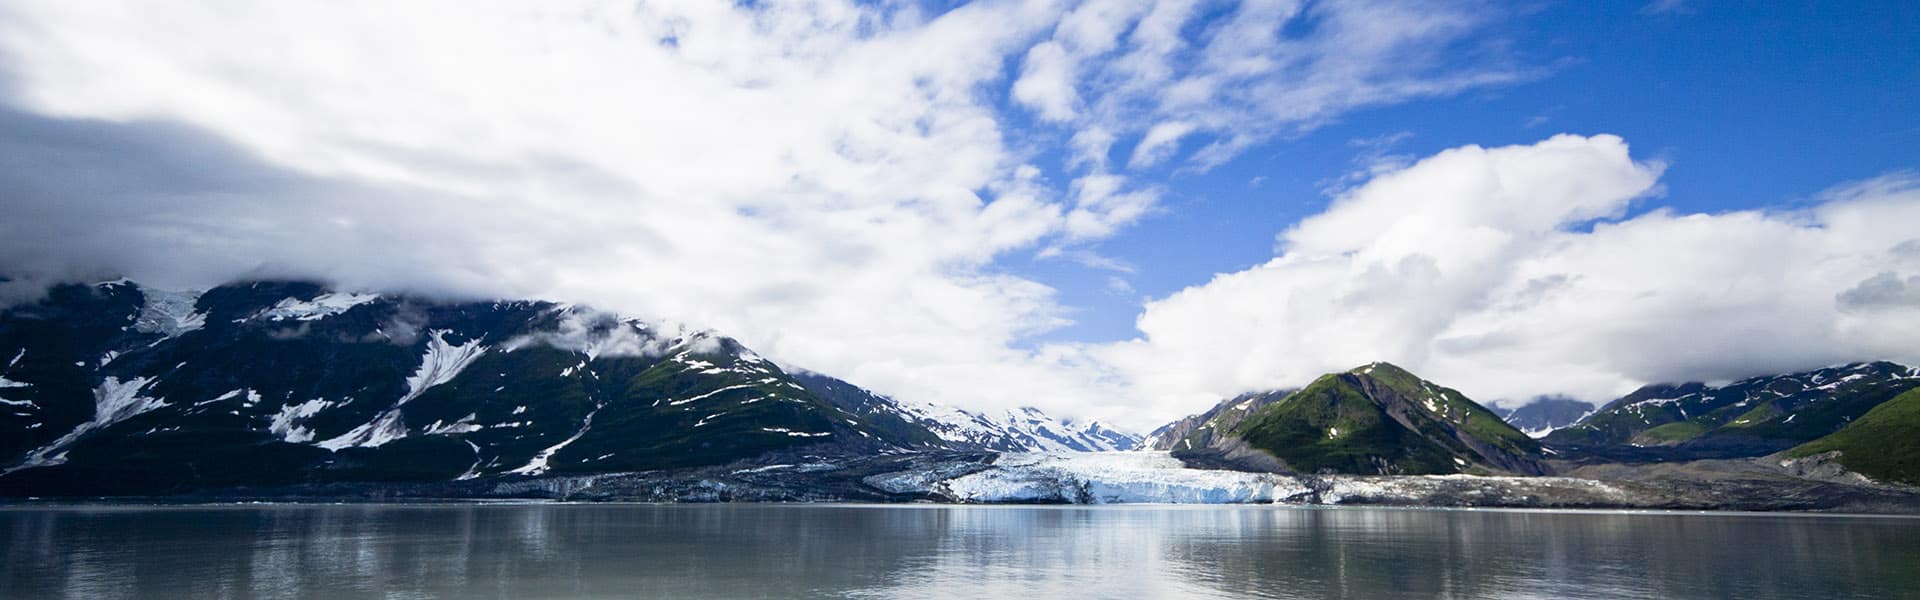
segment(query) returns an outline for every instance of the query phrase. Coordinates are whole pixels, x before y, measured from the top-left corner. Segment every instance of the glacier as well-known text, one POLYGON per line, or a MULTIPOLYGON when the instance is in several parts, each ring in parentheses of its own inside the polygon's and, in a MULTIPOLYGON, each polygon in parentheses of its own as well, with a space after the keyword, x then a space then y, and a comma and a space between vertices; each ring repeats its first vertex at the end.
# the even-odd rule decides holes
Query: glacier
POLYGON ((889 472, 863 478, 865 484, 892 493, 923 494, 959 503, 1170 504, 1277 504, 1300 505, 1360 504, 1411 505, 1531 505, 1551 501, 1590 505, 1628 502, 1631 493, 1601 481, 1564 477, 1510 477, 1459 475, 1409 476, 1297 475, 1189 468, 1165 451, 1124 452, 1039 452, 999 454, 990 464, 948 463, 918 470, 889 472))
POLYGON ((1304 500, 1313 491, 1294 478, 1271 474, 1187 468, 1167 452, 1140 451, 1136 452, 1074 452, 1012 453, 1000 455, 991 468, 937 483, 954 499, 963 502, 1003 503, 1008 502, 1063 502, 1079 504, 1158 503, 1222 504, 1227 503, 1270 503, 1304 500))

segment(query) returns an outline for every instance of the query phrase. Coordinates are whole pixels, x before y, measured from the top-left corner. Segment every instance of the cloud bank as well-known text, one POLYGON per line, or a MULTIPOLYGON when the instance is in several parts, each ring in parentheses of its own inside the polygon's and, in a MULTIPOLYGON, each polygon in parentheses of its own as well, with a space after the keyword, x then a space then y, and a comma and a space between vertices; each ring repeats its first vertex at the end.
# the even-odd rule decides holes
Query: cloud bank
POLYGON ((673 1, 202 3, 189 5, 21 0, 0 5, 0 271, 30 281, 126 275, 165 287, 207 286, 240 276, 321 277, 352 287, 454 295, 550 298, 722 330, 783 363, 838 375, 889 394, 983 409, 1024 405, 1146 429, 1240 390, 1299 384, 1318 372, 1386 358, 1488 399, 1566 392, 1593 399, 1647 380, 1711 376, 1868 357, 1913 357, 1920 271, 1913 178, 1894 176, 1837 189, 1806 210, 1695 215, 1631 211, 1658 196, 1660 165, 1635 160, 1615 137, 1556 137, 1531 146, 1456 149, 1366 174, 1325 211, 1279 234, 1276 259, 1146 304, 1137 340, 1105 345, 1028 343, 1072 314, 1043 283, 1009 274, 998 261, 1050 255, 1102 264, 1097 245, 1156 212, 1166 172, 1208 169, 1259 143, 1298 135, 1363 109, 1524 81, 1534 71, 1507 58, 1493 29, 1505 16, 1480 3, 983 0, 947 10, 910 2, 800 0, 748 3, 673 1))
POLYGON ((1087 350, 1123 376, 1137 394, 1158 404, 1197 407, 1238 391, 1303 385, 1316 375, 1378 360, 1392 361, 1484 401, 1523 402, 1539 394, 1567 393, 1598 403, 1650 382, 1727 379, 1864 359, 1920 360, 1920 279, 1920 178, 1897 174, 1835 188, 1801 209, 1681 215, 1661 208, 1626 217, 1635 204, 1655 201, 1663 165, 1634 159, 1618 137, 1560 135, 1527 146, 1454 148, 1378 176, 1340 194, 1328 209, 1278 234, 1276 258, 1246 271, 1225 274, 1147 305, 1138 322, 1143 338, 1087 350))
POLYGON ((1051 288, 996 268, 998 258, 1048 250, 1076 255, 1153 211, 1158 190, 1094 155, 1129 147, 1134 165, 1216 162, 1251 140, 1312 126, 1356 108, 1451 92, 1508 79, 1501 61, 1443 61, 1479 24, 1464 8, 1372 3, 1315 8, 1295 2, 1078 2, 989 0, 940 11, 912 3, 805 0, 737 4, 704 0, 646 2, 215 4, 87 3, 25 0, 0 6, 1 115, 0 269, 32 281, 123 274, 168 287, 202 286, 245 275, 317 276, 352 286, 464 295, 553 298, 718 328, 787 363, 833 373, 897 395, 977 407, 1032 405, 1085 417, 1124 410, 1053 349, 1020 349, 1022 338, 1066 322, 1051 288), (1036 161, 1059 145, 1100 149, 1067 166, 1036 161), (1352 20, 1361 10, 1393 20, 1377 29, 1352 20))

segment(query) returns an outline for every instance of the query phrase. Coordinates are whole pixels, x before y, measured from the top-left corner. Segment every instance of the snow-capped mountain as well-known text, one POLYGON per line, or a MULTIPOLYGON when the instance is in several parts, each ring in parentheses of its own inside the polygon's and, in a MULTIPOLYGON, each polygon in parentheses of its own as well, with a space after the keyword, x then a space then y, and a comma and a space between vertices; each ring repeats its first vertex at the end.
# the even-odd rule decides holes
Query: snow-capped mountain
POLYGON ((1736 443, 1753 444, 1760 455, 1833 433, 1879 404, 1920 385, 1920 368, 1885 362, 1864 362, 1788 374, 1754 377, 1718 386, 1699 383, 1649 385, 1606 405, 1574 425, 1554 431, 1544 439, 1550 444, 1572 446, 1599 446, 1617 444, 1644 446, 1671 446, 1736 443))
POLYGON ((1183 460, 1257 471, 1394 475, 1471 473, 1540 475, 1546 472, 1539 444, 1459 392, 1420 378, 1392 364, 1377 362, 1339 373, 1328 373, 1298 391, 1248 394, 1227 400, 1205 414, 1173 423, 1158 432, 1161 445, 1183 460))
POLYGON ((730 463, 782 451, 867 453, 916 448, 1021 450, 1110 449, 1125 441, 1094 425, 1077 428, 1034 414, 1021 421, 951 424, 927 415, 967 414, 933 407, 849 409, 827 400, 778 365, 717 333, 664 326, 572 305, 543 302, 442 302, 408 296, 344 292, 305 282, 250 282, 198 292, 159 291, 120 281, 54 287, 42 301, 0 310, 0 493, 157 493, 205 487, 380 481, 436 481, 497 477, 642 471, 730 463))
POLYGON ((808 388, 841 408, 876 421, 911 424, 932 433, 938 441, 927 441, 929 445, 1013 452, 1060 451, 1106 451, 1131 450, 1139 447, 1141 439, 1138 435, 1115 430, 1097 421, 1073 422, 1058 420, 1035 408, 1028 407, 998 412, 977 412, 929 403, 901 402, 863 389, 841 380, 816 373, 801 372, 796 376, 808 388))

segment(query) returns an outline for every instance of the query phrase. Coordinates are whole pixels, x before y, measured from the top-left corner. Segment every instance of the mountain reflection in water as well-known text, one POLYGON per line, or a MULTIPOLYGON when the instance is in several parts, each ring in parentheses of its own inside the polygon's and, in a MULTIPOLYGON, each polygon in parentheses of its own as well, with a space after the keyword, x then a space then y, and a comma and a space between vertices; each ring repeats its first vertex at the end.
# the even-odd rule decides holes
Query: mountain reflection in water
POLYGON ((680 598, 825 597, 865 598, 1711 598, 1920 598, 1920 519, 1767 515, 1221 507, 997 507, 943 506, 512 504, 508 505, 286 505, 194 507, 0 507, 0 598, 249 597, 680 598))

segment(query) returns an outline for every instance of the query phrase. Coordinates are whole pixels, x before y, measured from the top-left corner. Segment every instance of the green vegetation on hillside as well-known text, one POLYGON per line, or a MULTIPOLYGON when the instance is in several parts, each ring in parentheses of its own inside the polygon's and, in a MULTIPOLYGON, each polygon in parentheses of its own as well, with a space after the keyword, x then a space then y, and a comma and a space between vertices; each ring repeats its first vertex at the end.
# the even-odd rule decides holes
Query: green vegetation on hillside
POLYGON ((1538 470, 1533 462, 1540 449, 1534 441, 1455 390, 1437 386, 1390 364, 1376 363, 1342 373, 1324 375, 1306 387, 1253 412, 1227 430, 1230 436, 1271 455, 1295 471, 1373 474, 1436 474, 1538 470))
POLYGON ((1834 451, 1839 451, 1838 462, 1850 470, 1877 480, 1920 485, 1920 388, 1905 393, 1874 408, 1844 429, 1790 450, 1788 456, 1803 457, 1834 451))

